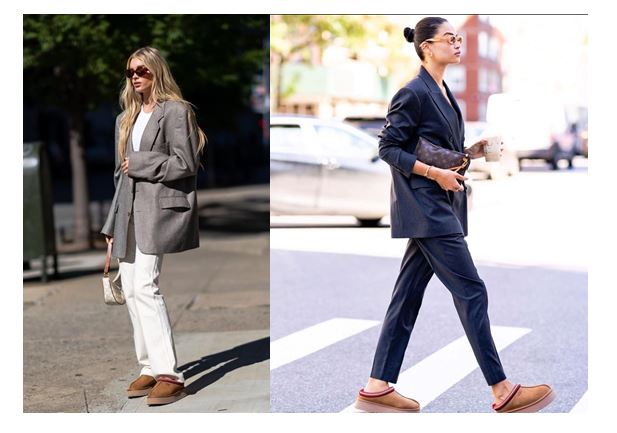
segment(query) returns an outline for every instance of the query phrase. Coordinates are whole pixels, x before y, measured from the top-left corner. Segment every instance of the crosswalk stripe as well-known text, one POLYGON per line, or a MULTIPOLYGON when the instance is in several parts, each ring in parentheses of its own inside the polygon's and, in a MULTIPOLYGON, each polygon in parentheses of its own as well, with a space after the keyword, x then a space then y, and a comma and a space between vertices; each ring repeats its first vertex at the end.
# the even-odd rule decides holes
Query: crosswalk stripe
POLYGON ((584 394, 576 404, 570 411, 570 413, 584 413, 588 412, 588 394, 587 390, 584 394))
MULTIPOLYGON (((415 399, 424 407, 466 376, 475 370, 478 366, 467 338, 463 336, 422 360, 400 374, 395 388, 400 393, 415 399)), ((502 350, 531 331, 531 329, 514 327, 492 326, 491 329, 494 341, 498 351, 502 350)), ((353 404, 345 408, 342 412, 357 412, 353 404)))
POLYGON ((281 338, 271 343, 270 350, 270 369, 273 370, 284 365, 297 360, 320 350, 337 342, 364 331, 379 324, 379 321, 341 318, 334 318, 309 327, 281 338))

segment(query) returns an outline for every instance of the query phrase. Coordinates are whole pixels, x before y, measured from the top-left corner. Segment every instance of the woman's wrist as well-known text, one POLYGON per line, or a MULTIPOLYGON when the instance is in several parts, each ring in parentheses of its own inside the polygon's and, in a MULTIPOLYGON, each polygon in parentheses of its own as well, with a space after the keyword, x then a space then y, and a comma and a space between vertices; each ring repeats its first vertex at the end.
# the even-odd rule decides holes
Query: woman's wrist
POLYGON ((430 180, 436 181, 439 176, 441 169, 437 167, 433 166, 431 166, 430 169, 430 171, 426 177, 430 180))
POLYGON ((427 165, 426 172, 425 170, 424 177, 425 177, 429 179, 431 179, 429 175, 430 170, 434 167, 430 165, 427 165))

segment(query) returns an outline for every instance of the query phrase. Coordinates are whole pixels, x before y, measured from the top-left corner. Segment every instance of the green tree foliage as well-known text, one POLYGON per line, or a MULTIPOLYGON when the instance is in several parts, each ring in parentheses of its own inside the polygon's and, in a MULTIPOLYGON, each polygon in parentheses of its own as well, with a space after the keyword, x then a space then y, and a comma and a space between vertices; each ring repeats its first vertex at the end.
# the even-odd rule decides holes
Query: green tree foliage
POLYGON ((23 15, 24 99, 26 103, 42 106, 51 105, 64 109, 69 115, 71 162, 75 216, 75 241, 79 248, 86 248, 91 245, 89 206, 86 166, 84 158, 84 116, 86 111, 108 102, 118 104, 118 96, 125 79, 123 74, 128 56, 139 47, 149 45, 158 48, 167 59, 185 98, 192 102, 203 101, 203 110, 198 106, 197 114, 199 123, 207 131, 211 124, 221 129, 233 126, 232 112, 246 105, 256 76, 263 67, 266 49, 264 41, 268 34, 269 16, 217 15, 23 15))
POLYGON ((350 58, 360 59, 374 63, 380 74, 398 83, 412 76, 409 70, 409 51, 413 48, 403 40, 403 31, 400 24, 396 24, 386 16, 350 15, 272 15, 271 20, 271 54, 273 58, 272 86, 273 92, 273 110, 276 110, 277 98, 290 95, 280 94, 280 72, 284 64, 291 61, 298 61, 309 64, 320 64, 324 49, 331 45, 348 49, 350 58))
MULTIPOLYGON (((24 96, 26 100, 57 105, 67 109, 91 109, 102 102, 117 101, 120 88, 124 80, 123 73, 128 55, 141 46, 150 45, 159 49, 169 62, 175 77, 186 96, 193 95, 193 99, 208 101, 206 89, 226 95, 228 104, 246 105, 255 75, 262 69, 266 48, 262 43, 268 32, 268 16, 218 15, 24 15, 24 96)), ((227 116, 214 108, 210 114, 225 120, 227 116)))

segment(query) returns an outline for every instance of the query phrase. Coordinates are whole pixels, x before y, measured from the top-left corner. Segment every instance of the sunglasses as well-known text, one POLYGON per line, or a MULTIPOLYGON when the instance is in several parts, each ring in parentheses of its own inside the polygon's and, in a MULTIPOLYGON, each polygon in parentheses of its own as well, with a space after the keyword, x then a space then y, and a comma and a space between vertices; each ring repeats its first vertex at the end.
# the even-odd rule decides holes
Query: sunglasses
POLYGON ((142 65, 141 65, 134 69, 127 69, 125 72, 126 77, 130 79, 133 77, 133 74, 137 74, 138 77, 143 77, 150 73, 149 69, 142 65))
POLYGON ((463 36, 459 35, 452 35, 440 38, 435 38, 427 39, 424 41, 429 42, 436 42, 445 41, 449 43, 450 45, 454 45, 456 43, 462 44, 463 42, 463 36))

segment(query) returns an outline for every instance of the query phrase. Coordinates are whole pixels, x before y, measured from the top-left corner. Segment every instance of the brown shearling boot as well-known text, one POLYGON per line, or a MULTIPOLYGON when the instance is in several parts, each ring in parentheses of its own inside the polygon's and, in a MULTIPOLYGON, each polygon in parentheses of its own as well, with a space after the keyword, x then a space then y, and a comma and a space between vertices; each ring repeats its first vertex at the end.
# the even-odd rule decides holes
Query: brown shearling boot
POLYGON ((355 408, 366 412, 381 413, 392 412, 415 413, 420 412, 420 404, 415 400, 403 396, 395 391, 394 387, 390 387, 385 390, 378 392, 367 392, 361 389, 355 403, 355 408))
POLYGON ((498 404, 492 403, 492 409, 499 413, 524 413, 537 412, 550 404, 555 399, 555 394, 549 385, 544 384, 540 385, 527 387, 517 384, 512 389, 510 393, 498 404))
POLYGON ((169 404, 179 400, 187 395, 185 389, 184 384, 182 383, 171 380, 164 377, 159 377, 158 381, 147 397, 146 403, 150 406, 153 405, 160 405, 169 404))
POLYGON ((157 383, 153 376, 146 375, 141 375, 130 384, 127 390, 127 394, 129 398, 145 396, 150 392, 157 383))

